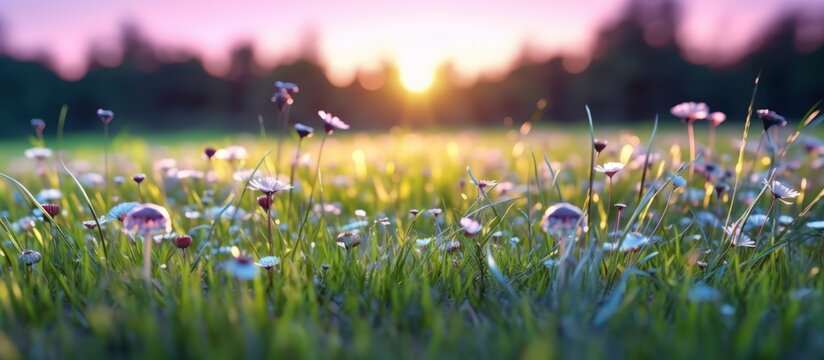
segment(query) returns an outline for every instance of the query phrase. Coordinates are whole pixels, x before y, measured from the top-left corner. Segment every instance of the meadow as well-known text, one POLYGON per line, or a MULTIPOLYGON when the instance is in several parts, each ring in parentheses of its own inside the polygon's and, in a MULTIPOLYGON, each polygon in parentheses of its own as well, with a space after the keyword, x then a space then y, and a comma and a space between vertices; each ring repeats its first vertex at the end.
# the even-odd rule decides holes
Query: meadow
MULTIPOLYGON (((599 126, 598 113, 571 128, 520 123, 505 128, 359 132, 328 115, 305 122, 314 129, 284 123, 287 119, 265 123, 261 133, 242 136, 205 133, 158 136, 111 134, 54 135, 61 121, 34 124, 32 139, 4 142, 0 164, 0 358, 633 358, 820 357, 824 350, 824 283, 821 272, 824 251, 821 166, 824 143, 815 136, 822 117, 815 109, 794 120, 751 107, 717 123, 674 113, 629 127, 599 126), (696 145, 689 145, 694 123, 696 145)), ((120 121, 101 112, 101 122, 120 121)))

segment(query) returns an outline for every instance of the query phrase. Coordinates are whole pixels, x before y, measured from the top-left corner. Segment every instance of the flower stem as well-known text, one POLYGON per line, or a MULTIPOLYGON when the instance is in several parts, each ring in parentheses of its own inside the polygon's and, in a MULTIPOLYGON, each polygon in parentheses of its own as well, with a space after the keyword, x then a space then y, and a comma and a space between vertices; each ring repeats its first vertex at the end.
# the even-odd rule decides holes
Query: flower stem
POLYGON ((267 209, 266 213, 267 221, 268 239, 271 247, 270 252, 274 252, 275 247, 275 243, 273 237, 272 227, 271 208, 271 207, 273 203, 271 196, 266 195, 268 196, 270 201, 270 205, 267 209))
POLYGON ((664 218, 669 208, 671 201, 672 198, 675 191, 675 188, 673 188, 670 193, 666 201, 665 207, 663 210, 655 227, 649 236, 652 237, 658 230, 662 224, 664 218))
POLYGON ((621 216, 621 209, 619 209, 617 213, 617 215, 614 232, 617 236, 619 233, 620 224, 621 216))
POLYGON ((107 209, 110 196, 110 189, 109 168, 108 164, 109 160, 109 134, 108 123, 104 123, 104 170, 105 192, 104 204, 107 209))
MULTIPOLYGON (((297 162, 300 156, 302 142, 303 138, 298 141, 298 144, 295 156, 291 163, 290 178, 289 184, 294 186, 295 171, 297 166, 297 162)), ((294 187, 289 191, 289 196, 288 200, 287 211, 285 215, 287 221, 290 216, 293 196, 295 191, 294 187)))
POLYGON ((773 198, 769 207, 766 213, 765 214, 765 220, 760 227, 756 237, 755 240, 756 245, 758 244, 763 231, 771 213, 774 207, 776 202, 776 198, 773 198))
POLYGON ((279 168, 281 161, 281 153, 283 144, 288 138, 289 109, 290 105, 286 104, 284 110, 280 112, 280 118, 282 126, 282 132, 281 137, 278 142, 276 153, 275 176, 277 177, 279 168))
POLYGON ((609 181, 608 200, 608 205, 606 211, 606 219, 605 223, 608 224, 611 211, 612 202, 613 182, 612 177, 610 176, 608 177, 609 181))
POLYGON ((714 154, 714 150, 716 134, 716 127, 711 125, 710 124, 709 131, 709 154, 712 155, 714 154))
POLYGON ((147 291, 151 281, 151 245, 152 239, 148 239, 144 236, 141 236, 143 243, 143 275, 147 285, 147 291))
POLYGON ((694 126, 692 121, 687 121, 688 134, 689 140, 690 159, 689 176, 691 180, 694 172, 694 162, 696 155, 695 143, 694 126))
POLYGON ((594 179, 594 169, 595 163, 597 159, 597 155, 593 148, 591 156, 591 161, 589 169, 589 181, 587 199, 587 225, 592 225, 593 224, 591 220, 592 191, 594 179))
MULTIPOLYGON (((326 138, 329 134, 325 132, 321 142, 315 172, 309 197, 309 201, 307 206, 307 210, 304 214, 304 216, 299 226, 297 236, 297 241, 295 247, 292 251, 292 257, 294 257, 297 252, 302 239, 302 233, 308 218, 309 211, 310 211, 313 204, 313 198, 315 189, 319 176, 320 170, 321 160, 326 138)), ((323 214, 323 209, 321 209, 321 214, 323 214)))

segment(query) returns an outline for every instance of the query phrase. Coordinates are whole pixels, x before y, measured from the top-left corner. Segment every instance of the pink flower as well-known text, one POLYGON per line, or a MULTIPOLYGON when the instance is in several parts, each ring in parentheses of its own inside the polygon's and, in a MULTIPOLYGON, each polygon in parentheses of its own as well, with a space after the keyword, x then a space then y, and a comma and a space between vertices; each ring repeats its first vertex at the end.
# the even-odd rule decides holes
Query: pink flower
POLYGON ((336 116, 334 116, 330 113, 320 110, 318 114, 325 124, 325 130, 328 134, 332 134, 335 129, 345 130, 350 128, 350 126, 341 120, 336 116))
POLYGON ((467 236, 473 236, 478 233, 482 230, 482 225, 476 221, 470 218, 464 218, 460 219, 460 224, 462 229, 467 236))
POLYGON ((141 235, 144 239, 150 236, 154 235, 170 233, 172 229, 172 225, 169 216, 168 211, 164 208, 158 205, 152 204, 145 204, 136 207, 129 212, 125 217, 123 221, 123 226, 124 230, 133 232, 141 235))
POLYGON ((709 114, 709 120, 712 126, 715 127, 719 126, 722 123, 726 120, 726 115, 722 112, 713 112, 709 114))
POLYGON ((709 114, 709 107, 704 103, 689 102, 686 102, 676 105, 671 108, 671 114, 685 121, 690 122, 698 120, 706 119, 709 114))

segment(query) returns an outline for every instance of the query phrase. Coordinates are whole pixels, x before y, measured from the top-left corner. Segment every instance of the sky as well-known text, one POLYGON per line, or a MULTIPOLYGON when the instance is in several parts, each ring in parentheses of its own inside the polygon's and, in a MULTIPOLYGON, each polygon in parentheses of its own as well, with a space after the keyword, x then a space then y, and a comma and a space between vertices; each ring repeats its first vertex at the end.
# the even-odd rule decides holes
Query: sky
MULTIPOLYGON (((316 37, 318 54, 332 82, 342 86, 352 81, 358 69, 375 69, 387 60, 397 63, 403 73, 414 75, 421 81, 441 63, 450 62, 459 76, 465 79, 502 73, 521 57, 526 43, 533 51, 531 55, 538 58, 560 53, 581 57, 588 53, 599 26, 617 17, 627 0, 520 0, 516 1, 462 0, 422 0, 408 1, 386 0, 323 1, 317 0, 276 1, 270 0, 2 0, 0 4, 0 17, 6 44, 21 57, 49 54, 57 71, 68 79, 82 76, 90 48, 116 46, 122 25, 127 22, 136 24, 152 42, 163 46, 184 48, 201 55, 208 70, 217 75, 225 70, 230 49, 240 41, 249 41, 255 45, 259 61, 264 65, 274 65, 292 58, 310 33, 316 37)), ((676 35, 686 54, 710 53, 737 54, 754 42, 764 25, 788 9, 824 11, 822 0, 689 0, 680 2, 682 26, 676 35)))

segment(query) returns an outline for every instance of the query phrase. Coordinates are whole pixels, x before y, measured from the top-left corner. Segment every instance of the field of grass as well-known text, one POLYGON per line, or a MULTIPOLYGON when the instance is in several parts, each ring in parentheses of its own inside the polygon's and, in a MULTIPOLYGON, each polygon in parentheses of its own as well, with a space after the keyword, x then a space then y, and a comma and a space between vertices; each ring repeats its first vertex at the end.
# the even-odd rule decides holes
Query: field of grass
POLYGON ((814 117, 796 138, 797 119, 771 131, 771 142, 761 142, 762 122, 755 117, 747 134, 742 123, 721 124, 714 149, 709 150, 705 125, 698 126, 699 158, 691 163, 686 132, 674 118, 654 133, 650 122, 637 131, 595 127, 595 137, 609 141, 594 163, 619 162, 626 165, 612 179, 592 169, 593 146, 588 128, 566 129, 516 127, 504 129, 364 133, 339 131, 325 138, 320 124, 315 135, 299 142, 296 135, 281 143, 274 134, 235 136, 208 133, 155 136, 113 135, 108 156, 102 135, 88 134, 46 140, 45 146, 63 149, 41 160, 22 156, 31 143, 11 140, 0 147, 0 239, 0 359, 27 358, 543 358, 760 357, 820 358, 824 351, 824 256, 821 157, 810 129, 822 119, 814 117), (117 220, 117 206, 129 202, 158 204, 170 215, 148 224, 132 210, 117 220), (254 178, 274 177, 295 187, 275 192, 268 216, 254 178), (206 159, 204 148, 242 145, 249 153, 236 160, 206 159), (799 192, 777 199, 761 179, 774 179, 799 192), (561 202, 582 210, 583 216, 546 210, 561 202), (170 227, 159 232, 148 228, 167 221, 170 227), (184 234, 192 238, 191 246, 179 248, 184 234), (147 178, 138 186, 131 176, 141 173, 147 178))

